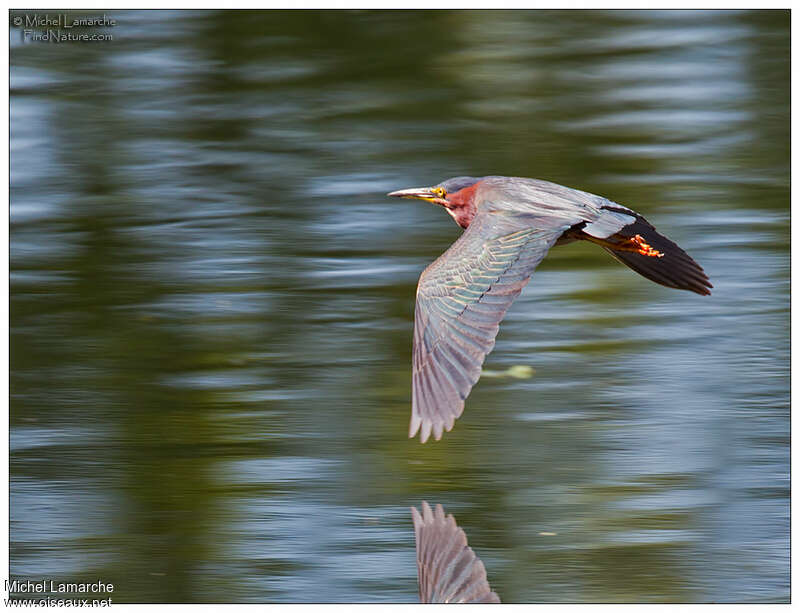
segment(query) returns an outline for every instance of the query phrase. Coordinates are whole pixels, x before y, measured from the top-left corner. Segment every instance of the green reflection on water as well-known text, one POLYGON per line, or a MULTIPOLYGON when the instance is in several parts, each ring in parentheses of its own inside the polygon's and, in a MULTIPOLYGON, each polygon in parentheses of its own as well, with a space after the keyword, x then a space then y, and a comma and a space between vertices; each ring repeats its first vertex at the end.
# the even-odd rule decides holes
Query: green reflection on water
POLYGON ((455 513, 504 602, 633 602, 784 601, 788 600, 789 20, 786 11, 712 12, 396 11, 159 12, 118 12, 114 43, 86 45, 21 44, 11 40, 11 296, 10 301, 11 575, 113 581, 118 602, 414 601, 416 590, 409 506, 427 498, 455 513), (649 284, 587 244, 554 249, 510 312, 485 368, 498 373, 525 364, 535 376, 481 379, 454 430, 436 444, 407 440, 414 285, 419 274, 460 232, 434 206, 388 201, 385 192, 457 174, 532 175, 608 196, 643 213, 705 265, 717 289, 708 300, 649 284))

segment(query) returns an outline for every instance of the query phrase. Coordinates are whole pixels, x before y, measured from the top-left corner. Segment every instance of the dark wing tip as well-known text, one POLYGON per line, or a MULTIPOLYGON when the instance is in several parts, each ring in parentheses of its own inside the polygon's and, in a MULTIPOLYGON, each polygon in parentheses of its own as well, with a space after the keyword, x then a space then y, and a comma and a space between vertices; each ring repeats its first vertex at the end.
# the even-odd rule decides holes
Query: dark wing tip
MULTIPOLYGON (((604 248, 618 260, 651 281, 672 288, 691 291, 700 295, 710 295, 712 286, 707 275, 701 266, 679 246, 673 241, 659 232, 643 217, 636 212, 619 207, 604 206, 603 209, 635 218, 633 222, 625 225, 609 238, 621 241, 634 237, 642 238, 652 248, 661 254, 658 258, 625 249, 621 250, 617 249, 606 241, 600 241, 604 248)), ((608 219, 604 227, 616 220, 608 219)), ((604 219, 602 215, 596 224, 604 219)), ((586 232, 588 226, 582 230, 586 232)))
POLYGON ((642 220, 625 228, 625 232, 636 232, 652 247, 661 253, 659 258, 634 252, 618 250, 608 246, 603 247, 618 260, 649 280, 667 287, 691 291, 700 295, 710 295, 710 288, 713 287, 704 269, 680 247, 668 238, 660 234, 642 220))

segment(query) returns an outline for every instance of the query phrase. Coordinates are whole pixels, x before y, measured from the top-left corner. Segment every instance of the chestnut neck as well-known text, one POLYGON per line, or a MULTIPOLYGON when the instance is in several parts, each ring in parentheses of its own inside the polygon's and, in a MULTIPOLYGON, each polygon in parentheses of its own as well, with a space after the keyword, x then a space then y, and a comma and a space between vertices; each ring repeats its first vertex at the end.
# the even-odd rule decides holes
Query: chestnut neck
POLYGON ((475 197, 479 182, 462 189, 447 196, 447 204, 444 205, 448 212, 461 227, 466 229, 470 224, 474 217, 477 211, 477 207, 475 203, 475 197))

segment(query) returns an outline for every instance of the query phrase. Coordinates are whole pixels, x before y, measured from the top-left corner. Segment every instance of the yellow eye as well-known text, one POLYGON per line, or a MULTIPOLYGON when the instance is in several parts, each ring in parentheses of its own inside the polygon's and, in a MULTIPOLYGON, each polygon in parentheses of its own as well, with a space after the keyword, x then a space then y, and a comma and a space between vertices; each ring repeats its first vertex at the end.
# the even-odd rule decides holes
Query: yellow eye
POLYGON ((446 194, 446 190, 444 188, 438 187, 433 190, 433 191, 435 195, 439 198, 444 198, 446 194))

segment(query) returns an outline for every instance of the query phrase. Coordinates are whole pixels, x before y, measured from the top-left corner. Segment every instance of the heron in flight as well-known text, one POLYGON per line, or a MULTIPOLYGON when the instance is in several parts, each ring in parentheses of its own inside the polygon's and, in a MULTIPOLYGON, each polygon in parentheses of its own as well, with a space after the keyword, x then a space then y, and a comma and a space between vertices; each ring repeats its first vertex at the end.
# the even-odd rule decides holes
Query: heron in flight
POLYGON ((499 597, 491 588, 488 582, 484 565, 468 545, 464 531, 458 527, 452 514, 445 517, 443 507, 438 503, 434 512, 426 501, 422 501, 422 514, 415 507, 411 507, 415 533, 420 603, 500 603, 499 597))
POLYGON ((423 444, 432 433, 438 441, 445 430, 449 432, 464 409, 464 401, 478 379, 486 355, 493 349, 500 321, 551 247, 582 239, 599 245, 621 262, 648 279, 668 287, 692 291, 702 295, 710 294, 711 283, 702 268, 676 244, 661 234, 637 212, 599 196, 541 180, 513 177, 454 177, 435 186, 394 191, 389 196, 424 200, 442 206, 465 231, 454 244, 422 273, 417 287, 413 349, 412 408, 409 436, 414 437, 419 430, 423 444))

